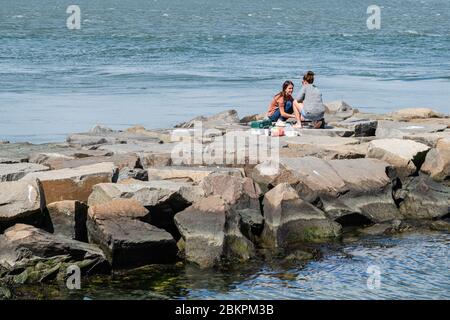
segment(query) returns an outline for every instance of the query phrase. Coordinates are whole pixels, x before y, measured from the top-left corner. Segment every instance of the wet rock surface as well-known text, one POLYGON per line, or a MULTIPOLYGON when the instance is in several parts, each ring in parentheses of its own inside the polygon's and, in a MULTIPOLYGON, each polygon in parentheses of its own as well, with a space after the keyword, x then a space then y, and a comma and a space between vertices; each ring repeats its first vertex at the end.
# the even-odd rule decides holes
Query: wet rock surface
POLYGON ((0 237, 0 265, 4 271, 3 277, 12 277, 14 282, 19 283, 42 282, 56 277, 59 272, 65 273, 68 266, 73 264, 78 266, 81 270, 83 274, 108 273, 110 268, 103 252, 96 246, 77 241, 58 235, 54 235, 29 225, 21 224, 18 224, 6 230, 0 237))

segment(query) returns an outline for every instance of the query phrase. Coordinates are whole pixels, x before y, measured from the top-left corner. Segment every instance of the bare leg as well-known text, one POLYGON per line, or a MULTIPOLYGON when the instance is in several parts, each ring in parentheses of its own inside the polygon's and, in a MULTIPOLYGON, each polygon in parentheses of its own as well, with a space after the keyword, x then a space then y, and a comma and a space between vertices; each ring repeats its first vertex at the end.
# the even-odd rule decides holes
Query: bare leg
POLYGON ((292 126, 295 128, 302 128, 302 124, 301 122, 303 117, 301 115, 301 110, 303 106, 303 103, 298 103, 298 102, 294 100, 294 103, 293 108, 295 117, 297 121, 296 125, 292 126))

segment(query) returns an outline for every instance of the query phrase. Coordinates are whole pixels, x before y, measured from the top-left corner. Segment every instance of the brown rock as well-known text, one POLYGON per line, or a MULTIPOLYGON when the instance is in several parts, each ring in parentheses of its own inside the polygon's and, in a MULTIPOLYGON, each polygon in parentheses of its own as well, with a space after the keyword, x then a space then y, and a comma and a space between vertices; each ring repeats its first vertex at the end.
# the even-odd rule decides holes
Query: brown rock
POLYGON ((442 181, 450 177, 450 138, 440 139, 436 146, 436 148, 429 151, 421 168, 422 171, 430 175, 434 180, 438 181, 442 181))
POLYGON ((397 111, 392 114, 393 117, 398 119, 401 120, 422 119, 427 118, 439 118, 443 117, 443 115, 438 113, 435 111, 429 108, 405 108, 397 111))
POLYGON ((185 242, 185 254, 186 260, 193 262, 204 268, 214 266, 218 264, 224 259, 236 259, 240 261, 248 259, 254 255, 254 245, 246 238, 241 234, 239 222, 240 218, 238 213, 231 209, 229 205, 219 196, 211 196, 200 200, 175 216, 175 222, 185 242))
POLYGON ((236 208, 259 208, 259 199, 261 192, 259 186, 255 185, 252 179, 246 177, 246 178, 220 173, 212 173, 204 178, 200 185, 205 192, 206 196, 213 195, 218 195, 228 204, 233 206, 236 208))
POLYGON ((219 173, 238 177, 242 177, 243 173, 241 169, 235 168, 228 168, 206 167, 194 167, 176 166, 171 167, 156 167, 147 169, 149 180, 168 180, 185 179, 196 183, 200 183, 204 178, 213 173, 219 173))
POLYGON ((101 219, 101 220, 108 219, 128 218, 133 219, 143 219, 150 213, 145 207, 141 205, 139 201, 132 199, 113 199, 111 201, 89 207, 89 217, 94 220, 101 219))
POLYGON ((46 201, 49 203, 65 200, 77 200, 86 202, 92 191, 93 186, 99 183, 112 182, 116 176, 116 169, 113 163, 100 163, 92 165, 74 168, 62 169, 36 173, 31 173, 25 176, 22 180, 27 181, 38 178, 42 184, 46 201))

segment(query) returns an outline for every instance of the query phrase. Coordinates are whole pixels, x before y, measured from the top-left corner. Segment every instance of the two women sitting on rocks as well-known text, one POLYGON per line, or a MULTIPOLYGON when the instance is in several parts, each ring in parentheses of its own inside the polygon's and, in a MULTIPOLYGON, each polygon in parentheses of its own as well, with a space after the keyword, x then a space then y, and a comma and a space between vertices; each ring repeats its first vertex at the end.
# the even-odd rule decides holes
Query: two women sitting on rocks
POLYGON ((314 128, 324 128, 325 123, 324 118, 324 114, 325 110, 322 99, 322 95, 319 89, 314 84, 314 74, 312 71, 308 71, 303 77, 302 86, 298 99, 294 100, 292 96, 294 85, 291 81, 285 81, 282 87, 282 91, 275 95, 269 107, 267 114, 268 118, 273 122, 276 122, 276 126, 285 126, 286 119, 295 118, 297 122, 292 128, 302 128, 302 121, 306 121, 311 122, 314 128))

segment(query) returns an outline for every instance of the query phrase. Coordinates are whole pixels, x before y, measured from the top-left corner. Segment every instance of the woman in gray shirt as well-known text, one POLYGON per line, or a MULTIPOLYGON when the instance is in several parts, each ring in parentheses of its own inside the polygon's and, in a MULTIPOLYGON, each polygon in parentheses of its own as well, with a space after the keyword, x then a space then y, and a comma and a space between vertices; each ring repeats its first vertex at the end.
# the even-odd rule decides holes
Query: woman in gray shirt
POLYGON ((324 107, 322 99, 322 95, 319 89, 314 85, 314 74, 312 71, 308 71, 303 77, 302 86, 298 99, 294 103, 301 112, 301 117, 303 121, 312 121, 314 128, 323 128, 325 123, 324 118, 325 107, 324 107))

